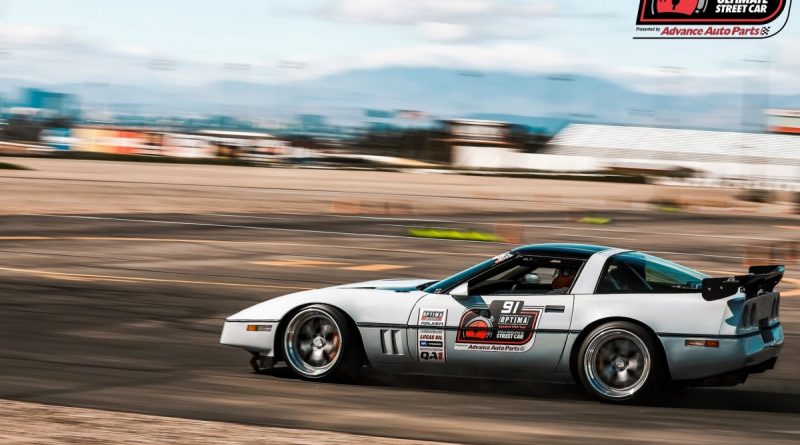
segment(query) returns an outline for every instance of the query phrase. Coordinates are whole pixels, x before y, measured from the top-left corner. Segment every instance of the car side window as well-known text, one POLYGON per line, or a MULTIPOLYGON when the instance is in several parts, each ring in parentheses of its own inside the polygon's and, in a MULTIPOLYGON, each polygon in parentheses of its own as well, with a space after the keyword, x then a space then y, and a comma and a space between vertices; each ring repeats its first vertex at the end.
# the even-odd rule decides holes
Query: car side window
POLYGON ((638 252, 628 252, 612 256, 607 263, 597 287, 597 293, 603 294, 620 293, 672 293, 699 292, 702 280, 706 276, 700 273, 676 264, 669 261, 638 252))
POLYGON ((547 294, 566 294, 570 289, 575 278, 583 263, 577 260, 529 256, 519 258, 498 269, 494 269, 469 281, 469 295, 524 295, 547 294))
POLYGON ((598 287, 598 293, 645 293, 651 291, 644 277, 641 269, 637 270, 636 266, 626 261, 615 258, 611 258, 604 272, 598 287))

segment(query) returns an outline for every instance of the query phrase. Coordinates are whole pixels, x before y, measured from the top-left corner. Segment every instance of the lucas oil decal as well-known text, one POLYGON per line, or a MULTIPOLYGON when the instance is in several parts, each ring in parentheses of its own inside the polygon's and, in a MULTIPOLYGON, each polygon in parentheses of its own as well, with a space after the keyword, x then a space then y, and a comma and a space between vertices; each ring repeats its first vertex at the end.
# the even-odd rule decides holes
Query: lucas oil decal
MULTIPOLYGON (((443 329, 420 328, 418 332, 418 358, 420 362, 438 362, 443 363, 446 361, 445 352, 445 335, 443 329)), ((445 327, 447 309, 427 309, 421 308, 419 312, 418 326, 423 327, 445 327)))
POLYGON ((418 357, 421 362, 445 362, 444 331, 442 330, 420 329, 418 333, 418 357))
POLYGON ((524 307, 522 301, 508 300, 498 300, 491 303, 488 309, 484 308, 475 308, 467 310, 463 315, 460 321, 455 344, 455 350, 495 351, 500 352, 525 352, 532 347, 534 340, 536 327, 541 313, 541 308, 524 307))

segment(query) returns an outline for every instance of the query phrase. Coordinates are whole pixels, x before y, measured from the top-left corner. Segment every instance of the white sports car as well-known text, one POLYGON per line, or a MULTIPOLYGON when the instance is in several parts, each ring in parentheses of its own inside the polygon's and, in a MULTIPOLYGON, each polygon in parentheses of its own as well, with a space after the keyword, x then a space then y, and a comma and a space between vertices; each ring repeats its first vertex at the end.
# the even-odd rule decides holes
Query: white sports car
POLYGON ((655 394, 672 383, 696 386, 719 386, 743 383, 748 375, 773 368, 785 338, 778 318, 779 294, 772 290, 783 276, 784 266, 753 266, 747 275, 716 279, 664 259, 634 251, 590 245, 562 244, 540 244, 520 247, 487 260, 443 280, 405 279, 371 281, 295 293, 262 302, 227 318, 220 340, 223 344, 242 348, 254 355, 250 363, 258 372, 282 361, 304 379, 340 378, 365 365, 388 372, 499 377, 538 380, 575 380, 601 400, 613 402, 633 401, 655 394))

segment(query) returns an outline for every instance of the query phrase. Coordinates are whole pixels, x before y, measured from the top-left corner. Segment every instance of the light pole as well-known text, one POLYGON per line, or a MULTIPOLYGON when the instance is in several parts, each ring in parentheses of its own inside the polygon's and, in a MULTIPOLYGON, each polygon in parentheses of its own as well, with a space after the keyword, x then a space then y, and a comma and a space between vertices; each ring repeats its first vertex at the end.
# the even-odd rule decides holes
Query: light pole
MULTIPOLYGON (((664 82, 662 86, 662 92, 664 96, 664 100, 667 101, 670 93, 673 97, 672 103, 667 106, 659 107, 657 103, 653 110, 658 110, 662 108, 668 113, 666 116, 661 116, 662 122, 668 123, 678 127, 681 123, 680 114, 680 104, 677 97, 681 92, 680 83, 684 72, 684 68, 676 66, 660 66, 659 70, 663 75, 664 82), (678 108, 677 112, 672 108, 678 108), (675 114, 672 116, 669 114, 675 114)), ((655 117, 657 119, 657 111, 655 117)))
MULTIPOLYGON (((769 60, 759 59, 743 59, 744 70, 742 77, 742 132, 744 133, 753 130, 763 132, 764 128, 764 114, 769 106, 770 82, 770 70, 771 66, 769 60), (748 106, 747 98, 748 78, 752 84, 755 77, 748 71, 746 67, 748 63, 753 65, 754 68, 758 64, 762 64, 766 65, 766 87, 763 95, 765 102, 758 111, 758 122, 752 125, 752 129, 750 129, 751 125, 748 122, 747 114, 751 106, 748 106)), ((755 181, 759 174, 758 163, 752 163, 750 167, 751 169, 751 180, 755 181)), ((747 148, 742 142, 742 163, 744 163, 744 154, 747 148)), ((758 105, 754 105, 753 108, 758 108, 758 105)), ((751 94, 751 96, 756 96, 756 94, 751 94)), ((745 136, 742 135, 743 141, 745 136)), ((763 166, 766 170, 766 165, 763 166)))
MULTIPOLYGON (((3 46, 1 41, 0 43, 0 64, 1 64, 10 57, 10 51, 3 46)), ((3 120, 6 110, 4 109, 6 105, 4 98, 0 95, 0 123, 3 120)), ((2 13, 2 9, 0 9, 0 13, 2 13)))
POLYGON ((225 63, 223 66, 224 70, 234 73, 242 74, 239 80, 247 83, 248 96, 244 105, 244 117, 250 127, 253 128, 253 122, 252 109, 254 105, 253 88, 253 82, 249 75, 252 73, 252 65, 245 63, 225 63))
MULTIPOLYGON (((157 86, 156 83, 159 79, 158 73, 164 73, 175 70, 176 64, 173 60, 162 58, 152 58, 148 60, 148 68, 151 74, 151 91, 153 102, 150 107, 155 107, 155 103, 160 96, 155 90, 157 86)), ((152 110, 154 116, 157 114, 152 110)))
MULTIPOLYGON (((482 79, 485 77, 484 73, 477 71, 462 70, 457 72, 458 76, 466 81, 469 79, 475 79, 477 85, 475 85, 475 92, 478 93, 472 97, 476 96, 478 100, 478 103, 482 103, 482 95, 478 86, 482 83, 482 79)), ((462 108, 461 106, 462 110, 466 110, 468 108, 470 100, 470 95, 466 88, 464 89, 462 108)))
MULTIPOLYGON (((764 91, 762 91, 762 99, 763 103, 761 103, 757 122, 752 125, 753 129, 760 131, 764 131, 764 115, 769 108, 770 100, 770 92, 771 64, 769 60, 759 59, 742 59, 745 66, 742 77, 742 131, 746 132, 751 125, 748 123, 747 112, 750 107, 747 102, 747 85, 748 81, 753 85, 755 77, 746 67, 748 63, 755 67, 759 64, 766 65, 765 86, 764 91)), ((755 94, 751 92, 750 96, 756 96, 757 92, 755 94)), ((759 105, 755 105, 757 108, 759 105)))
POLYGON ((555 96, 557 88, 555 86, 557 82, 561 82, 566 86, 564 103, 565 103, 568 111, 556 113, 556 118, 560 115, 564 118, 568 118, 572 112, 572 97, 570 89, 571 83, 576 80, 576 76, 568 73, 563 73, 559 74, 554 74, 546 76, 546 80, 554 82, 553 88, 548 88, 548 91, 554 95, 549 98, 546 102, 553 103, 558 99, 555 96))
MULTIPOLYGON (((286 70, 287 73, 293 70, 297 71, 301 71, 307 68, 307 63, 302 61, 284 60, 280 60, 277 65, 278 68, 282 70, 286 70)), ((290 97, 295 95, 290 95, 289 100, 297 102, 296 106, 293 106, 295 115, 302 114, 303 111, 302 106, 303 98, 302 93, 299 92, 297 96, 293 99, 294 98, 290 97)), ((292 110, 289 114, 291 121, 292 115, 292 110)))

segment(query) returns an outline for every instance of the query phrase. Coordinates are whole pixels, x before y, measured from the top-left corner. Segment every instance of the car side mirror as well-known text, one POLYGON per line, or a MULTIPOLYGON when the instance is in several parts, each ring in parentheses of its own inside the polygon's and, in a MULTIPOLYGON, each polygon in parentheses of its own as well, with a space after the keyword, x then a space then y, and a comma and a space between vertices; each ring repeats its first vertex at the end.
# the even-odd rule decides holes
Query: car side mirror
POLYGON ((469 283, 465 282, 453 289, 450 293, 451 296, 457 299, 466 299, 469 295, 469 283))

